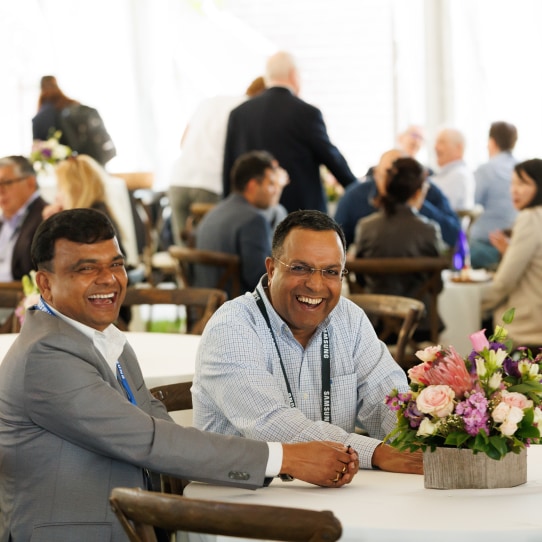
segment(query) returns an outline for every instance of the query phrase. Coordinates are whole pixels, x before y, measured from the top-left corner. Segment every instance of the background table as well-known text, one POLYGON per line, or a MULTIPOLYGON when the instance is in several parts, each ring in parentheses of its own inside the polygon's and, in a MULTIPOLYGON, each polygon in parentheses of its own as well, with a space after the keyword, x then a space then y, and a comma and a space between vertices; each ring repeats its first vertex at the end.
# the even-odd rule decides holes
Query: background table
MULTIPOLYGON (((200 340, 200 335, 168 333, 126 332, 127 340, 133 348, 138 358, 147 387, 151 388, 155 386, 181 382, 191 381, 194 375, 196 355, 200 340)), ((0 334, 0 362, 2 361, 6 353, 14 341, 18 334, 0 334)))
MULTIPOLYGON (((411 542, 454 542, 461 541, 492 542, 533 542, 542 540, 542 446, 533 446, 528 451, 528 482, 514 488, 481 490, 442 490, 424 489, 423 476, 388 473, 380 471, 360 471, 351 484, 339 489, 320 488, 299 481, 285 482, 274 480, 270 486, 253 491, 195 483, 189 484, 185 491, 186 497, 251 504, 283 506, 319 510, 331 510, 343 524, 342 542, 388 542, 392 541, 411 542)), ((205 537, 206 540, 230 541, 235 539, 222 537, 205 537)), ((202 540, 201 536, 190 534, 190 541, 202 540)))
POLYGON ((438 312, 446 327, 440 335, 439 341, 442 346, 453 345, 460 355, 468 355, 471 351, 472 347, 469 339, 469 335, 481 329, 482 322, 481 299, 483 291, 491 286, 491 281, 469 283, 453 282, 451 272, 443 271, 443 278, 444 287, 438 298, 438 312))

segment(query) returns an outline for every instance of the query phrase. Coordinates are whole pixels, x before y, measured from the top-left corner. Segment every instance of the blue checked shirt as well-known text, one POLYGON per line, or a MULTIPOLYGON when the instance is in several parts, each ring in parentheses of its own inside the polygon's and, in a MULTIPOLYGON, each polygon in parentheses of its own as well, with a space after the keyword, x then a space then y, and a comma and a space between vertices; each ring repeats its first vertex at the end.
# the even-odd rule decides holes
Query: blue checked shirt
POLYGON ((251 292, 222 305, 205 327, 197 356, 195 377, 192 389, 194 409, 194 426, 204 430, 268 441, 293 442, 328 440, 350 445, 358 452, 361 468, 371 468, 371 460, 374 450, 395 425, 396 417, 384 403, 385 396, 394 388, 408 391, 406 376, 390 355, 385 345, 378 339, 370 322, 363 311, 343 296, 333 311, 316 331, 305 349, 295 339, 287 325, 274 310, 264 292, 265 275, 258 287, 266 306, 294 397, 296 408, 289 407, 287 390, 278 355, 269 329, 251 292), (329 332, 331 356, 331 424, 322 421, 321 341, 322 331, 326 326, 329 332), (371 436, 355 434, 356 425, 362 428, 371 436))

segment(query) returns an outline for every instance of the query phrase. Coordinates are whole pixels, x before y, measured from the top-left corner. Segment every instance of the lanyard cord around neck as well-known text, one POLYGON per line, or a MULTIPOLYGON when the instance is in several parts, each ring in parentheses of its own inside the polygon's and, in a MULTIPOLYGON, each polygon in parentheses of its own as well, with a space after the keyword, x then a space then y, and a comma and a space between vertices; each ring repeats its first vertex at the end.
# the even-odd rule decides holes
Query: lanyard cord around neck
MULTIPOLYGON (((329 335, 328 330, 324 329, 322 333, 321 358, 322 400, 322 420, 331 424, 331 392, 330 388, 331 384, 330 365, 331 356, 330 352, 329 335)), ((288 394, 289 406, 294 409, 296 406, 292 391, 275 334, 272 328, 268 313, 260 293, 257 288, 253 294, 258 307, 265 320, 272 337, 279 359, 288 394)))

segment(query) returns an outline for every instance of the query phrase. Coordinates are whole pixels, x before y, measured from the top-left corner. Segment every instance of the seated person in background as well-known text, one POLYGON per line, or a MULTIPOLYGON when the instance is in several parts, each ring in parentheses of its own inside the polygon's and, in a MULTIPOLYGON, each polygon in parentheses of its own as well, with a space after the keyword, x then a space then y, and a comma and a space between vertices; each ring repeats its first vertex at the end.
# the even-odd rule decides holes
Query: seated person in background
POLYGON ((8 156, 0 159, 0 209, 2 213, 0 220, 0 282, 8 282, 14 280, 19 280, 33 268, 30 256, 30 245, 35 232, 42 220, 42 213, 47 203, 40 195, 34 169, 31 163, 24 156, 8 156))
POLYGON ((409 125, 406 129, 397 136, 397 142, 398 148, 405 152, 409 156, 412 158, 416 158, 425 140, 425 136, 423 128, 418 125, 409 125))
MULTIPOLYGON (((204 216, 198 226, 196 236, 196 249, 211 250, 238 255, 240 259, 241 289, 245 291, 254 289, 260 278, 265 272, 265 259, 271 254, 271 228, 270 223, 262 211, 268 209, 277 198, 277 194, 281 189, 279 185, 279 178, 282 174, 273 156, 265 151, 252 151, 240 156, 235 162, 231 173, 232 193, 204 216)), ((194 285, 201 287, 216 287, 221 273, 219 268, 197 264, 194 269, 194 285)))
POLYGON ((498 235, 494 242, 504 254, 491 284, 482 294, 482 310, 492 313, 495 324, 502 325, 502 316, 508 308, 516 308, 514 321, 506 326, 515 347, 522 346, 542 347, 542 341, 542 198, 542 159, 531 159, 516 165, 512 174, 511 195, 514 206, 519 212, 515 221, 509 243, 503 242, 502 235, 498 235))
POLYGON ((490 233, 499 230, 510 230, 517 215, 510 193, 510 188, 513 169, 517 161, 512 153, 517 140, 517 130, 515 126, 506 122, 493 122, 490 127, 488 143, 489 161, 479 167, 474 173, 476 182, 475 195, 475 203, 483 205, 484 211, 471 226, 469 236, 471 264, 473 268, 479 268, 496 267, 500 259, 500 253, 491 243, 489 237, 490 233))
POLYGON ((266 259, 267 274, 263 276, 255 290, 226 303, 215 313, 205 328, 198 353, 193 387, 194 423, 199 429, 263 440, 295 442, 323 439, 337 441, 350 446, 359 454, 360 466, 398 472, 422 473, 421 454, 402 453, 381 441, 395 426, 396 417, 384 404, 385 395, 395 387, 402 391, 408 390, 405 373, 394 361, 385 345, 378 339, 368 318, 359 307, 340 295, 346 255, 344 235, 337 223, 326 214, 315 210, 291 212, 278 226, 273 237, 272 256, 266 259), (356 426, 364 428, 370 436, 356 434, 356 426))
POLYGON ((85 155, 78 155, 59 162, 55 168, 55 174, 57 181, 56 202, 44 208, 43 215, 44 219, 62 210, 81 208, 88 208, 100 211, 107 215, 115 227, 116 235, 123 254, 125 253, 122 233, 119 228, 115 217, 106 201, 105 182, 105 171, 92 157, 85 155))
POLYGON ((452 128, 443 128, 437 135, 435 143, 435 151, 438 165, 440 168, 439 172, 433 176, 433 181, 442 191, 446 195, 453 210, 455 211, 472 209, 474 205, 475 182, 473 174, 467 166, 463 158, 465 147, 465 139, 463 135, 459 130, 452 128))
POLYGON ((28 310, 22 330, 0 367, 0 540, 26 541, 37 539, 45 541, 73 540, 78 542, 125 541, 126 536, 108 501, 111 490, 119 486, 148 488, 147 469, 189 479, 254 489, 263 485, 265 477, 284 473, 321 486, 338 487, 350 482, 359 467, 357 455, 341 444, 317 442, 283 445, 222 436, 180 426, 172 420, 162 403, 154 398, 146 387, 135 353, 126 340, 126 336, 113 326, 126 293, 127 277, 112 223, 104 214, 90 209, 73 209, 55 214, 38 228, 31 247, 32 259, 37 269, 36 279, 42 296, 38 305, 28 310))
MULTIPOLYGON (((356 228, 355 246, 357 258, 424 257, 438 257, 444 248, 439 225, 423 216, 419 212, 428 188, 424 167, 412 158, 397 158, 388 171, 384 194, 380 195, 378 202, 380 208, 378 212, 360 220, 356 228)), ((428 310, 430 301, 428 295, 421 297, 420 291, 428 278, 421 273, 399 275, 382 275, 360 276, 356 279, 363 285, 367 292, 380 294, 397 295, 422 299, 428 310)), ((415 336, 418 340, 428 340, 430 327, 427 309, 426 315, 419 323, 415 336)))
MULTIPOLYGON (((335 216, 335 220, 340 224, 344 231, 347 246, 354 242, 355 229, 359 220, 377 211, 374 200, 384 190, 387 171, 395 160, 405 154, 401 150, 393 149, 384 153, 381 157, 378 165, 370 170, 362 182, 350 185, 345 191, 344 195, 339 201, 335 216)), ((443 240, 450 247, 454 247, 457 240, 460 229, 459 219, 451 207, 446 197, 438 187, 429 180, 429 188, 420 210, 420 214, 438 223, 441 229, 443 240)))

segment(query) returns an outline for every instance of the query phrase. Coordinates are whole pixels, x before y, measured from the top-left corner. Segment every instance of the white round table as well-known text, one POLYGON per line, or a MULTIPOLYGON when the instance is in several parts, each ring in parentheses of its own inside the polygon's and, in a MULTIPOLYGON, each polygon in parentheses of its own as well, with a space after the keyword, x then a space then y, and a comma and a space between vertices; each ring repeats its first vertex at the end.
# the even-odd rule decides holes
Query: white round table
MULTIPOLYGON (((194 375, 196 355, 200 340, 200 335, 179 334, 174 333, 126 332, 127 339, 137 355, 147 387, 151 388, 155 386, 181 382, 191 381, 194 375)), ((7 351, 19 334, 0 334, 0 364, 7 351)))
MULTIPOLYGON (((422 476, 371 471, 360 471, 351 484, 339 489, 320 488, 300 481, 286 482, 274 480, 270 486, 253 491, 229 487, 222 487, 193 482, 185 489, 184 496, 200 499, 333 511, 343 526, 342 542, 392 542, 455 542, 459 541, 494 542, 533 542, 542 540, 542 446, 532 446, 528 451, 528 480, 526 484, 512 488, 500 489, 439 490, 425 489, 422 476)), ((232 538, 205 536, 206 540, 232 541, 232 538)), ((202 540, 201 536, 190 533, 190 541, 202 540)))

